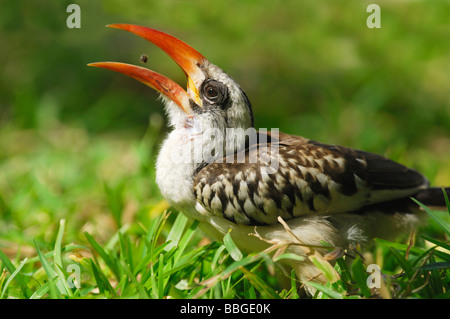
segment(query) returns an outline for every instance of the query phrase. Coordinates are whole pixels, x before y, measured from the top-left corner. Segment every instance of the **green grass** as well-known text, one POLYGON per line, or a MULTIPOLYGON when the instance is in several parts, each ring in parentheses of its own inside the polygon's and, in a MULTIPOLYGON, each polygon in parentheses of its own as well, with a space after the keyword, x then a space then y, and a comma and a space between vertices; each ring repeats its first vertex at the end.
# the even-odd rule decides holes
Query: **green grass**
POLYGON ((134 136, 105 136, 90 139, 73 151, 74 142, 82 133, 75 134, 76 129, 58 125, 58 141, 46 131, 22 132, 6 128, 2 130, 1 145, 11 155, 1 161, 0 198, 0 298, 229 298, 279 298, 288 299, 305 297, 298 288, 307 285, 317 289, 317 294, 311 298, 449 298, 450 276, 449 212, 436 212, 425 208, 430 217, 430 225, 404 242, 393 242, 377 239, 374 248, 362 251, 348 251, 346 255, 337 259, 334 266, 320 258, 312 260, 334 282, 325 286, 309 282, 299 283, 293 274, 283 281, 289 284, 279 287, 276 276, 279 271, 273 259, 279 260, 290 256, 278 255, 274 258, 265 253, 243 254, 235 245, 228 234, 222 243, 207 240, 198 229, 198 224, 171 209, 158 194, 154 180, 154 169, 142 149, 152 149, 154 132, 150 126, 145 136, 133 142, 134 136), (381 289, 369 289, 366 283, 369 273, 365 270, 371 262, 380 265, 383 276, 381 289), (13 137, 20 138, 28 145, 18 150, 13 137))

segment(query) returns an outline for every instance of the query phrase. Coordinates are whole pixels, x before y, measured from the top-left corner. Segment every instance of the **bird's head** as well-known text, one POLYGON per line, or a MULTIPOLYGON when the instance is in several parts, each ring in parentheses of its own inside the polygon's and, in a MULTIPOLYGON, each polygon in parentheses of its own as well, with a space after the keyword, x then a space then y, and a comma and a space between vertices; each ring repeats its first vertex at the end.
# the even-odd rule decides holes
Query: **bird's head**
POLYGON ((138 80, 160 92, 166 103, 166 109, 169 116, 170 125, 176 128, 191 126, 200 132, 206 129, 247 128, 253 127, 253 117, 250 103, 245 93, 236 82, 221 69, 210 62, 201 54, 181 40, 162 32, 148 27, 126 24, 113 24, 107 26, 114 28, 125 30, 135 34, 153 43, 167 53, 183 70, 187 78, 187 86, 186 90, 172 80, 160 74, 146 68, 118 62, 100 62, 88 64, 91 66, 103 68, 122 73, 138 80))

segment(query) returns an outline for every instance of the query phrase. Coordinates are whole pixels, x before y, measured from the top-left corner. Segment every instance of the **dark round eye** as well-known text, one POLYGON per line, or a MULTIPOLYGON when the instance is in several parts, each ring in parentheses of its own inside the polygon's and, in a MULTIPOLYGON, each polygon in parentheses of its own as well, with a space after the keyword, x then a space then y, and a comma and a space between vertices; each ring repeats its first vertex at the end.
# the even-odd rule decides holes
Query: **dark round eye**
POLYGON ((218 88, 212 85, 208 85, 205 90, 205 94, 208 99, 216 99, 220 93, 219 92, 218 88))
POLYGON ((203 84, 202 90, 202 94, 205 100, 211 104, 223 104, 226 100, 228 96, 228 91, 227 87, 223 83, 213 80, 206 80, 203 84))

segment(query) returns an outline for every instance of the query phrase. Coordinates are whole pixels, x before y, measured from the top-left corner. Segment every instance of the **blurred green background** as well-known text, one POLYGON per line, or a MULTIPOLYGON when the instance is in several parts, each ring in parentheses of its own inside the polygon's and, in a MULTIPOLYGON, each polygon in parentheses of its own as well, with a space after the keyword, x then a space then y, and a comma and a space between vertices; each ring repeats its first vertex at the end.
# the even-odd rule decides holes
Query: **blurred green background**
POLYGON ((422 171, 436 185, 450 186, 450 1, 375 1, 381 8, 381 29, 369 29, 366 25, 368 1, 318 1, 230 0, 224 1, 142 0, 134 1, 114 0, 104 1, 18 0, 2 2, 0 13, 0 58, 3 69, 0 75, 0 248, 11 249, 14 256, 18 245, 23 249, 36 237, 44 241, 54 236, 60 218, 66 218, 74 230, 67 233, 68 240, 76 241, 81 231, 88 231, 106 239, 111 230, 136 219, 144 223, 150 212, 161 204, 161 197, 154 182, 154 160, 158 146, 165 133, 163 109, 156 93, 138 82, 113 72, 87 67, 87 63, 99 61, 119 61, 140 65, 139 56, 144 53, 150 57, 147 66, 185 85, 183 73, 164 53, 141 38, 123 31, 105 28, 108 23, 129 23, 146 25, 165 31, 187 42, 236 79, 246 91, 253 105, 256 128, 278 128, 287 133, 302 135, 322 142, 339 144, 382 154, 422 171), (67 7, 71 2, 81 6, 81 29, 70 29, 66 27, 67 7))

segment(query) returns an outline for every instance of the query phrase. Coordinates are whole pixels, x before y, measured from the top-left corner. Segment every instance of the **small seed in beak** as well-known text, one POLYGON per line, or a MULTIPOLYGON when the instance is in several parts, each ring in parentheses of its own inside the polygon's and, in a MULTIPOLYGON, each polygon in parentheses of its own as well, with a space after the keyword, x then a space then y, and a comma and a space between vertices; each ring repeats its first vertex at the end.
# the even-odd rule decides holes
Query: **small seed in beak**
POLYGON ((147 63, 148 59, 148 56, 146 54, 142 54, 140 57, 140 61, 143 63, 147 63))

